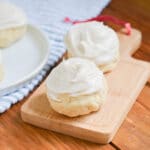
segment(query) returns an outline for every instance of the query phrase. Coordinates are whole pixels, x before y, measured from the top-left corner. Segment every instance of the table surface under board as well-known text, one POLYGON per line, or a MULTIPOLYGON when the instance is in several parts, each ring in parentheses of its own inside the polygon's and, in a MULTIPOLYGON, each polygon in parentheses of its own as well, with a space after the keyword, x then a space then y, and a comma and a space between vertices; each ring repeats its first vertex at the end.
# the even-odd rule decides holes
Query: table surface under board
MULTIPOLYGON (((0 116, 0 149, 7 150, 7 149, 11 150, 15 149, 24 150, 37 149, 35 150, 42 149, 48 149, 53 150, 57 149, 62 150, 71 150, 76 149, 80 150, 84 149, 101 150, 112 150, 117 149, 130 150, 138 150, 139 148, 144 150, 148 150, 150 146, 150 79, 149 79, 138 98, 115 137, 111 143, 106 145, 95 144, 60 134, 44 130, 30 125, 25 123, 21 120, 20 111, 21 106, 28 98, 25 99, 21 102, 15 105, 9 110, 0 116)), ((143 37, 141 48, 135 53, 134 52, 134 57, 140 59, 145 60, 150 62, 150 30, 149 25, 150 13, 150 2, 147 0, 143 1, 139 0, 125 0, 127 1, 112 0, 109 6, 104 10, 102 14, 108 14, 113 15, 121 19, 129 21, 134 27, 142 31, 143 37)))

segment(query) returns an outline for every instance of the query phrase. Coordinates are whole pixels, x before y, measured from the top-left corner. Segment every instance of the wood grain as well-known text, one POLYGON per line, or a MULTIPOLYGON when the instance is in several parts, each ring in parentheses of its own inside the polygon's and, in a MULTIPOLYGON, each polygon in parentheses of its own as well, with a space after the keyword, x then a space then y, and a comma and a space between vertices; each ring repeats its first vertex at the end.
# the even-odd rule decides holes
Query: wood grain
POLYGON ((150 110, 150 86, 148 85, 146 85, 139 96, 137 101, 141 104, 147 109, 150 110))
POLYGON ((125 121, 113 140, 113 143, 124 150, 135 150, 139 149, 148 150, 150 146, 150 112, 143 106, 139 103, 137 101, 128 115, 125 121), (138 148, 139 144, 141 146, 138 148))
POLYGON ((133 29, 131 35, 129 36, 119 32, 118 34, 120 42, 120 50, 121 56, 120 61, 115 69, 110 73, 106 74, 109 89, 109 93, 106 101, 100 111, 82 117, 72 118, 66 117, 55 112, 51 108, 47 98, 46 93, 45 83, 42 84, 34 93, 26 103, 22 106, 21 113, 22 119, 26 122, 43 128, 62 133, 72 136, 91 141, 99 143, 105 144, 111 141, 117 130, 124 119, 126 115, 135 101, 140 91, 148 79, 150 75, 150 64, 131 58, 132 53, 140 46, 141 40, 141 33, 137 30, 133 29))
MULTIPOLYGON (((137 129, 137 124, 132 125, 130 122, 135 122, 138 123, 134 118, 130 121, 125 120, 112 143, 101 147, 101 145, 87 142, 59 134, 58 134, 34 127, 30 125, 23 123, 20 116, 20 107, 28 98, 21 102, 15 105, 9 110, 5 113, 0 116, 0 148, 4 150, 8 150, 37 149, 46 149, 44 150, 51 149, 59 149, 63 150, 70 149, 76 149, 76 146, 80 150, 86 149, 99 150, 105 149, 107 150, 116 149, 123 149, 121 150, 127 149, 132 150, 133 144, 135 150, 142 149, 143 145, 141 138, 146 134, 139 132, 138 127, 137 129), (131 137, 129 142, 125 142, 128 137, 131 137), (134 133, 137 136, 135 141, 133 137, 134 133), (124 147, 124 143, 127 145, 124 147), (142 136, 137 135, 143 135, 142 136)), ((148 61, 150 62, 150 28, 149 24, 150 16, 150 0, 112 0, 108 7, 101 13, 108 14, 116 16, 121 19, 131 22, 133 27, 137 28, 142 31, 143 38, 141 48, 132 55, 136 58, 148 61)), ((149 99, 150 99, 149 95, 145 94, 145 88, 144 88, 142 92, 142 97, 138 96, 138 101, 140 97, 140 103, 144 103, 143 108, 148 105, 149 99)), ((144 150, 149 150, 149 146, 147 138, 143 138, 145 139, 145 145, 144 150)), ((129 114, 135 113, 135 107, 139 102, 137 102, 136 102, 133 107, 129 114)), ((144 114, 150 109, 142 109, 144 114)), ((146 93, 150 93, 150 90, 146 88, 147 92, 146 93)), ((138 112, 134 115, 138 116, 138 112)), ((148 124, 145 122, 146 126, 148 124)), ((116 28, 116 26, 113 27, 116 28)), ((150 84, 150 78, 149 81, 150 84)))

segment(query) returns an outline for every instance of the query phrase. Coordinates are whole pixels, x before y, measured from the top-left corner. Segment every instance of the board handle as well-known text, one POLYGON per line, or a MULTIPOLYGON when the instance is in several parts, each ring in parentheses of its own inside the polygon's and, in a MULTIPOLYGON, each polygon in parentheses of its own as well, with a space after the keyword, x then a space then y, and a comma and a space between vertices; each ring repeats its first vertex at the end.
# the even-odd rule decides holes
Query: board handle
POLYGON ((140 47, 142 38, 142 35, 140 31, 136 29, 132 29, 132 31, 130 35, 126 35, 124 32, 124 29, 120 30, 118 33, 117 31, 120 43, 120 53, 121 57, 125 58, 126 57, 131 57, 134 52, 140 47))
POLYGON ((132 31, 130 35, 128 35, 124 34, 124 29, 123 29, 118 32, 117 33, 119 38, 120 44, 120 51, 121 59, 124 60, 130 61, 130 63, 135 64, 139 66, 143 66, 141 67, 144 68, 143 74, 144 73, 146 73, 147 77, 147 81, 150 75, 150 63, 148 62, 147 62, 133 58, 132 55, 136 50, 140 47, 142 39, 142 35, 140 31, 136 29, 132 29, 132 31))

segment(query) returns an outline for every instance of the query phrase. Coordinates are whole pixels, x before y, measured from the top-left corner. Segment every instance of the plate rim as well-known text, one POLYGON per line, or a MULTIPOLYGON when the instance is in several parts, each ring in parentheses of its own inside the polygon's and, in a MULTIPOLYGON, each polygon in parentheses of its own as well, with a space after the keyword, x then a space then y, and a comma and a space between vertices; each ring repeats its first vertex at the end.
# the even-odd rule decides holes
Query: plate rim
POLYGON ((41 37, 42 37, 47 45, 46 48, 47 46, 47 52, 46 52, 44 57, 40 64, 41 65, 39 65, 30 73, 21 79, 16 81, 16 82, 9 85, 3 88, 0 88, 0 96, 1 96, 5 95, 14 91, 13 88, 14 90, 17 86, 19 88, 23 84, 27 83, 27 82, 35 77, 42 69, 46 64, 50 54, 50 40, 48 40, 48 38, 44 32, 38 27, 37 26, 32 24, 28 24, 27 27, 28 28, 30 28, 34 30, 42 35, 41 37))

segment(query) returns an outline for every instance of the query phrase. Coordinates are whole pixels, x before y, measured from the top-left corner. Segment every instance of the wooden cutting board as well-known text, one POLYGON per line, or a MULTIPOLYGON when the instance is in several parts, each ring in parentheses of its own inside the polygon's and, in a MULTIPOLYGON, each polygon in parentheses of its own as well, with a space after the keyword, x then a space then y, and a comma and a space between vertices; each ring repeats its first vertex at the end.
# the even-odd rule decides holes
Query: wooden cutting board
POLYGON ((128 36, 118 31, 119 40, 120 38, 120 43, 121 59, 117 67, 111 73, 107 73, 106 76, 108 82, 109 90, 108 96, 106 102, 98 112, 91 113, 91 114, 79 117, 74 118, 70 118, 59 114, 52 110, 50 105, 46 96, 46 92, 45 83, 42 84, 31 96, 24 104, 21 109, 21 114, 23 121, 34 125, 40 127, 65 134, 83 139, 99 143, 105 144, 110 142, 131 108, 140 92, 148 79, 150 75, 150 64, 139 60, 137 60, 131 57, 132 53, 139 48, 141 41, 141 33, 137 30, 133 28, 132 35, 128 36))

